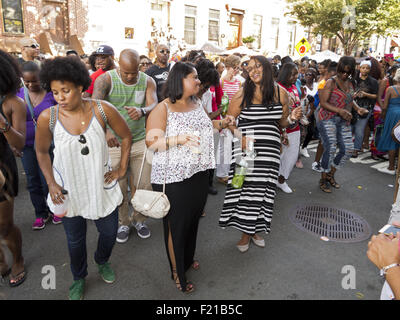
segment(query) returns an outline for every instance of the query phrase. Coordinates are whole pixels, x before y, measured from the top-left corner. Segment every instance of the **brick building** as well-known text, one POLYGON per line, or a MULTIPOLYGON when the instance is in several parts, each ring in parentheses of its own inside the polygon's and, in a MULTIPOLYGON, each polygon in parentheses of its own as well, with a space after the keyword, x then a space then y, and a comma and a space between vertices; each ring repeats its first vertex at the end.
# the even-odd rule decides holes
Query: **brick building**
POLYGON ((74 49, 80 52, 80 42, 86 33, 88 28, 87 17, 87 4, 88 0, 0 0, 1 13, 0 18, 0 47, 9 52, 16 53, 20 53, 19 40, 24 37, 33 37, 40 43, 41 47, 42 53, 49 53, 54 55, 63 54, 66 49, 74 49))

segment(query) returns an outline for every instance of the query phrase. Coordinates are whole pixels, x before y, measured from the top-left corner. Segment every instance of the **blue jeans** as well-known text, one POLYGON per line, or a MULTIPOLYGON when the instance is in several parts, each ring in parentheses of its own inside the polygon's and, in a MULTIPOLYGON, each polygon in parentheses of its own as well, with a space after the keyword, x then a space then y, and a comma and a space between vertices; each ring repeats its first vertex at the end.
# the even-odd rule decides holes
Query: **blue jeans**
MULTIPOLYGON (((77 217, 68 218, 66 217, 62 218, 63 225, 65 230, 68 244, 70 258, 71 262, 70 265, 74 280, 84 279, 88 275, 87 268, 87 253, 86 244, 87 222, 85 218, 79 216, 77 217)), ((94 257, 95 262, 101 265, 109 261, 116 239, 118 227, 118 207, 111 214, 103 218, 94 221, 96 225, 99 235, 97 247, 94 257)))
POLYGON ((330 172, 331 167, 338 168, 342 166, 351 156, 353 149, 353 145, 351 127, 346 121, 339 116, 335 116, 328 120, 322 120, 317 123, 324 149, 324 152, 322 156, 321 165, 323 172, 330 172), (336 153, 336 152, 338 147, 340 152, 336 153))
POLYGON ((365 128, 368 123, 369 119, 371 115, 371 111, 366 118, 363 118, 359 117, 354 125, 352 125, 352 133, 353 131, 355 137, 354 144, 354 149, 358 151, 362 149, 363 140, 364 138, 365 128))
MULTIPOLYGON (((35 150, 33 146, 25 146, 23 150, 23 155, 21 159, 26 174, 27 182, 27 186, 30 196, 31 201, 34 207, 35 211, 36 218, 44 218, 44 219, 48 217, 48 209, 46 200, 48 192, 47 184, 39 166, 36 156, 35 150)), ((52 149, 50 150, 51 160, 53 157, 52 149)))

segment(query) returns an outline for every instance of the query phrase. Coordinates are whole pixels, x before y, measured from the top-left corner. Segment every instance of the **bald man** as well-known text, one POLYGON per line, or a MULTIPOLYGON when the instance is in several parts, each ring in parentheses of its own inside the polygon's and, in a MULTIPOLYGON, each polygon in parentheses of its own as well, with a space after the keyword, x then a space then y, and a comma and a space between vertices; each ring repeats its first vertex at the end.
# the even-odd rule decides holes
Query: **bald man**
POLYGON ((146 74, 152 77, 155 81, 157 85, 157 95, 158 101, 162 101, 165 98, 163 94, 163 87, 167 80, 170 71, 173 65, 169 63, 170 51, 169 47, 163 44, 159 44, 156 49, 156 60, 153 66, 149 68, 146 72, 146 74))
MULTIPOLYGON (((117 243, 125 243, 129 237, 131 224, 136 227, 138 235, 142 238, 146 238, 150 237, 150 231, 145 223, 145 217, 139 213, 134 211, 132 217, 129 214, 129 204, 138 186, 138 180, 141 166, 145 150, 145 125, 146 117, 157 104, 156 84, 154 80, 139 70, 140 59, 137 51, 130 49, 126 49, 121 52, 119 60, 119 67, 109 71, 98 77, 95 83, 92 98, 97 99, 106 100, 115 106, 119 111, 126 121, 132 133, 133 139, 129 163, 129 169, 126 175, 123 179, 119 180, 119 184, 124 197, 123 202, 119 209, 119 216, 120 226, 118 230, 117 239, 117 243), (130 187, 131 195, 128 194, 128 184, 130 187)), ((119 167, 121 156, 120 142, 111 130, 107 129, 106 135, 111 161, 111 166, 114 171, 119 167)), ((140 189, 152 190, 150 179, 151 169, 149 161, 145 161, 140 183, 140 189)))

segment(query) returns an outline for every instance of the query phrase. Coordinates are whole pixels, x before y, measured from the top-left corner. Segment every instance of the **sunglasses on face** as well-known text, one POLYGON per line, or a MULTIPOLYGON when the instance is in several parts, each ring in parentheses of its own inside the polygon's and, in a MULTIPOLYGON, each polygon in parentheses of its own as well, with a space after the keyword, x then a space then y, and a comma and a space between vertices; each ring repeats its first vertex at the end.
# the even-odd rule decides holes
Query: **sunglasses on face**
POLYGON ((163 50, 165 49, 158 51, 162 54, 170 54, 170 50, 163 50))
MULTIPOLYGON (((88 146, 84 146, 81 150, 81 154, 83 155, 87 155, 89 154, 89 150, 88 146)), ((80 137, 78 141, 82 144, 86 144, 87 143, 86 139, 84 135, 80 135, 80 137)))
POLYGON ((349 71, 338 71, 338 73, 340 73, 344 75, 350 76, 351 72, 349 71))
POLYGON ((313 76, 313 74, 309 73, 304 74, 307 76, 313 76))
POLYGON ((40 47, 38 46, 40 45, 33 44, 29 46, 25 46, 23 47, 35 49, 40 47))
POLYGON ((151 65, 151 62, 144 62, 139 65, 143 66, 147 66, 151 65))

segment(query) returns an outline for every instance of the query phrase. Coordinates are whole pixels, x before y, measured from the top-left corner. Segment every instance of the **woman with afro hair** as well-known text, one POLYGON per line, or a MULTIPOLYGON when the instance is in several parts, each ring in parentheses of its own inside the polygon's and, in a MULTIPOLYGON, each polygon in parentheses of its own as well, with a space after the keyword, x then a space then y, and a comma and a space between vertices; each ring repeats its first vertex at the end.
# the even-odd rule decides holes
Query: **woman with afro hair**
POLYGON ((126 173, 132 138, 130 131, 125 121, 114 106, 105 101, 82 98, 82 94, 90 84, 90 78, 86 67, 80 60, 73 57, 60 57, 43 63, 40 78, 43 86, 47 91, 51 90, 58 105, 45 110, 39 116, 36 135, 36 151, 38 161, 49 188, 48 205, 53 213, 56 206, 63 204, 68 198, 66 214, 61 218, 66 233, 74 282, 69 290, 69 299, 76 300, 83 298, 87 273, 86 228, 87 220, 94 221, 99 232, 98 246, 94 256, 94 260, 101 276, 106 283, 115 282, 115 275, 108 262, 116 239, 118 224, 118 207, 122 200, 122 195, 118 182, 126 173), (107 124, 121 139, 121 164, 117 170, 111 170, 105 133, 107 124), (54 160, 52 165, 48 151, 52 140, 54 140, 54 160))

